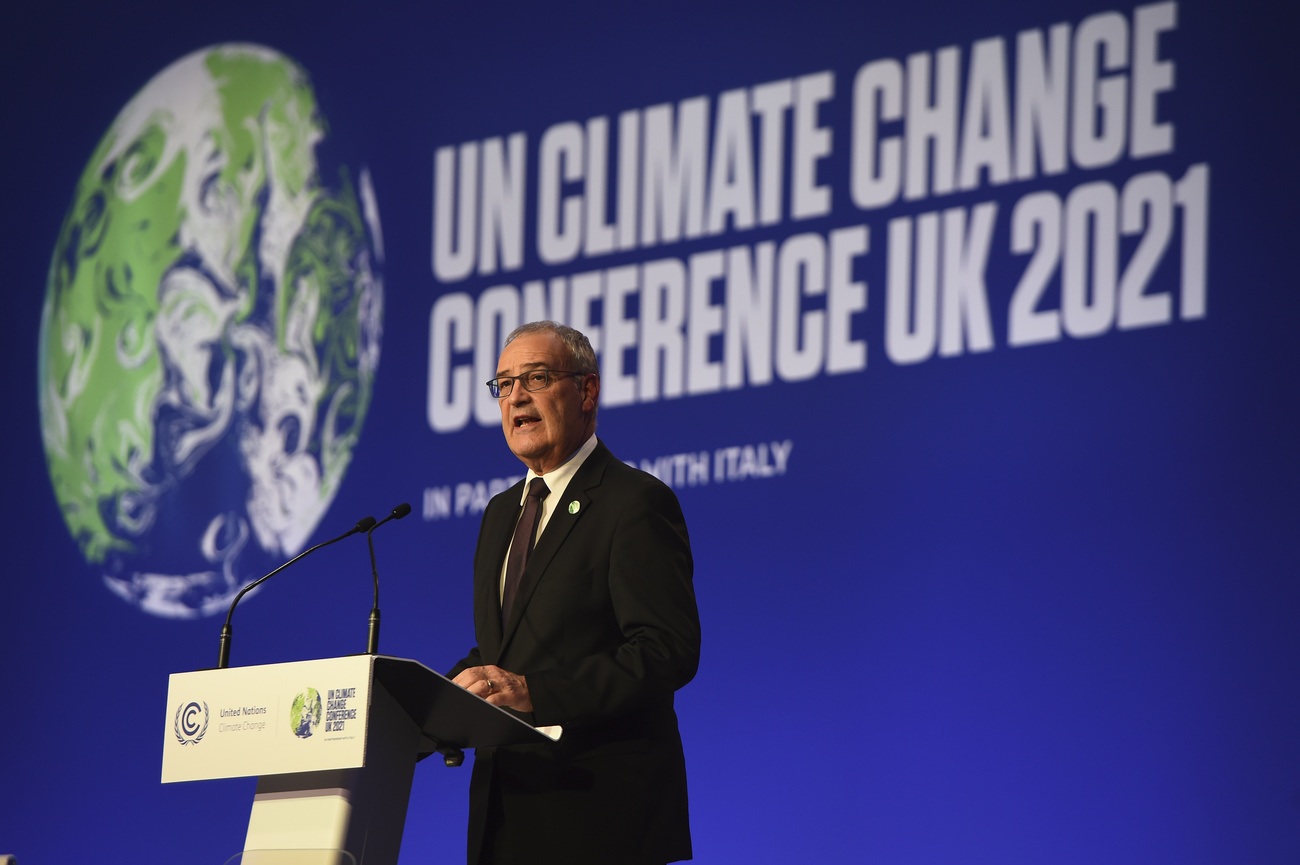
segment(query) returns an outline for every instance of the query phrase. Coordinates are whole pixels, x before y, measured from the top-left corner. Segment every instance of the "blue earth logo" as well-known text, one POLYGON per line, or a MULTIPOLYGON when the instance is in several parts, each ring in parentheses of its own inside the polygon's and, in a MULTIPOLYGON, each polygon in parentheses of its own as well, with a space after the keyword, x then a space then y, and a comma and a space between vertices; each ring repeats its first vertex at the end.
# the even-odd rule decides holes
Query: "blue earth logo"
POLYGON ((82 172, 52 255, 40 330, 38 387, 43 443, 52 485, 66 525, 91 569, 120 597, 159 617, 190 618, 221 612, 243 586, 303 549, 340 488, 370 406, 382 335, 382 236, 369 171, 323 176, 316 154, 328 130, 306 73, 297 63, 267 47, 229 43, 192 53, 159 72, 118 114, 82 172))
POLYGON ((322 702, 319 692, 313 688, 308 688, 296 695, 290 707, 289 716, 290 728, 296 737, 305 739, 310 737, 321 722, 323 709, 322 702))

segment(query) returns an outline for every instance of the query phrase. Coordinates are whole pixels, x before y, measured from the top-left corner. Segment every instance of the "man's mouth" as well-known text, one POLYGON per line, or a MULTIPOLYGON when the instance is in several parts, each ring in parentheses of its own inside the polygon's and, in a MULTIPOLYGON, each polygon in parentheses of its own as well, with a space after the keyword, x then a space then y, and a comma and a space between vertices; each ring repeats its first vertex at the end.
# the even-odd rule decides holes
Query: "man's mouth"
POLYGON ((516 429, 520 429, 529 427, 540 422, 540 418, 529 416, 516 416, 514 419, 514 425, 516 429))

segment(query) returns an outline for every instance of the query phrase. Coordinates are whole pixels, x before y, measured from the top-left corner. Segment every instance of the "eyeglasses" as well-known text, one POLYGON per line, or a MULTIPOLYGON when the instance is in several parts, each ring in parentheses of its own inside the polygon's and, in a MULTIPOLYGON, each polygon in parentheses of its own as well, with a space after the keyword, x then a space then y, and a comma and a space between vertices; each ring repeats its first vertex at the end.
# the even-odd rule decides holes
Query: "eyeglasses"
POLYGON ((520 381, 525 389, 530 392, 542 390, 549 386, 555 379, 566 376, 579 376, 584 374, 579 372, 545 369, 535 369, 518 376, 509 376, 496 378, 485 383, 492 396, 499 399, 507 396, 511 393, 516 380, 520 381))

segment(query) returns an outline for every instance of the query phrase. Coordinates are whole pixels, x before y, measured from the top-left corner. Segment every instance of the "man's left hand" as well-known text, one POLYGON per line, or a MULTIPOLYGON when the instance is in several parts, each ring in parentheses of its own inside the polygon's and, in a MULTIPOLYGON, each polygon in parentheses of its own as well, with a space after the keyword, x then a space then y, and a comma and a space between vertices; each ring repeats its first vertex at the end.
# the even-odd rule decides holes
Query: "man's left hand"
POLYGON ((510 708, 523 712, 532 712, 533 708, 525 677, 510 672, 493 665, 466 668, 453 679, 454 683, 492 704, 510 708))

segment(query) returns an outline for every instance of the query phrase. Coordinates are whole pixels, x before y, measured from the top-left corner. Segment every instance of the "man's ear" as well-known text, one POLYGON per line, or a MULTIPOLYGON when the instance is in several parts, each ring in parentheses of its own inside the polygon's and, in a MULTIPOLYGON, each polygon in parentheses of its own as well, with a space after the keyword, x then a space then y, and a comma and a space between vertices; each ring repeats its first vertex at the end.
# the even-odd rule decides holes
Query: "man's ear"
POLYGON ((598 403, 598 398, 600 386, 599 377, 594 374, 589 374, 583 377, 582 388, 583 399, 582 410, 585 412, 594 411, 598 403))

